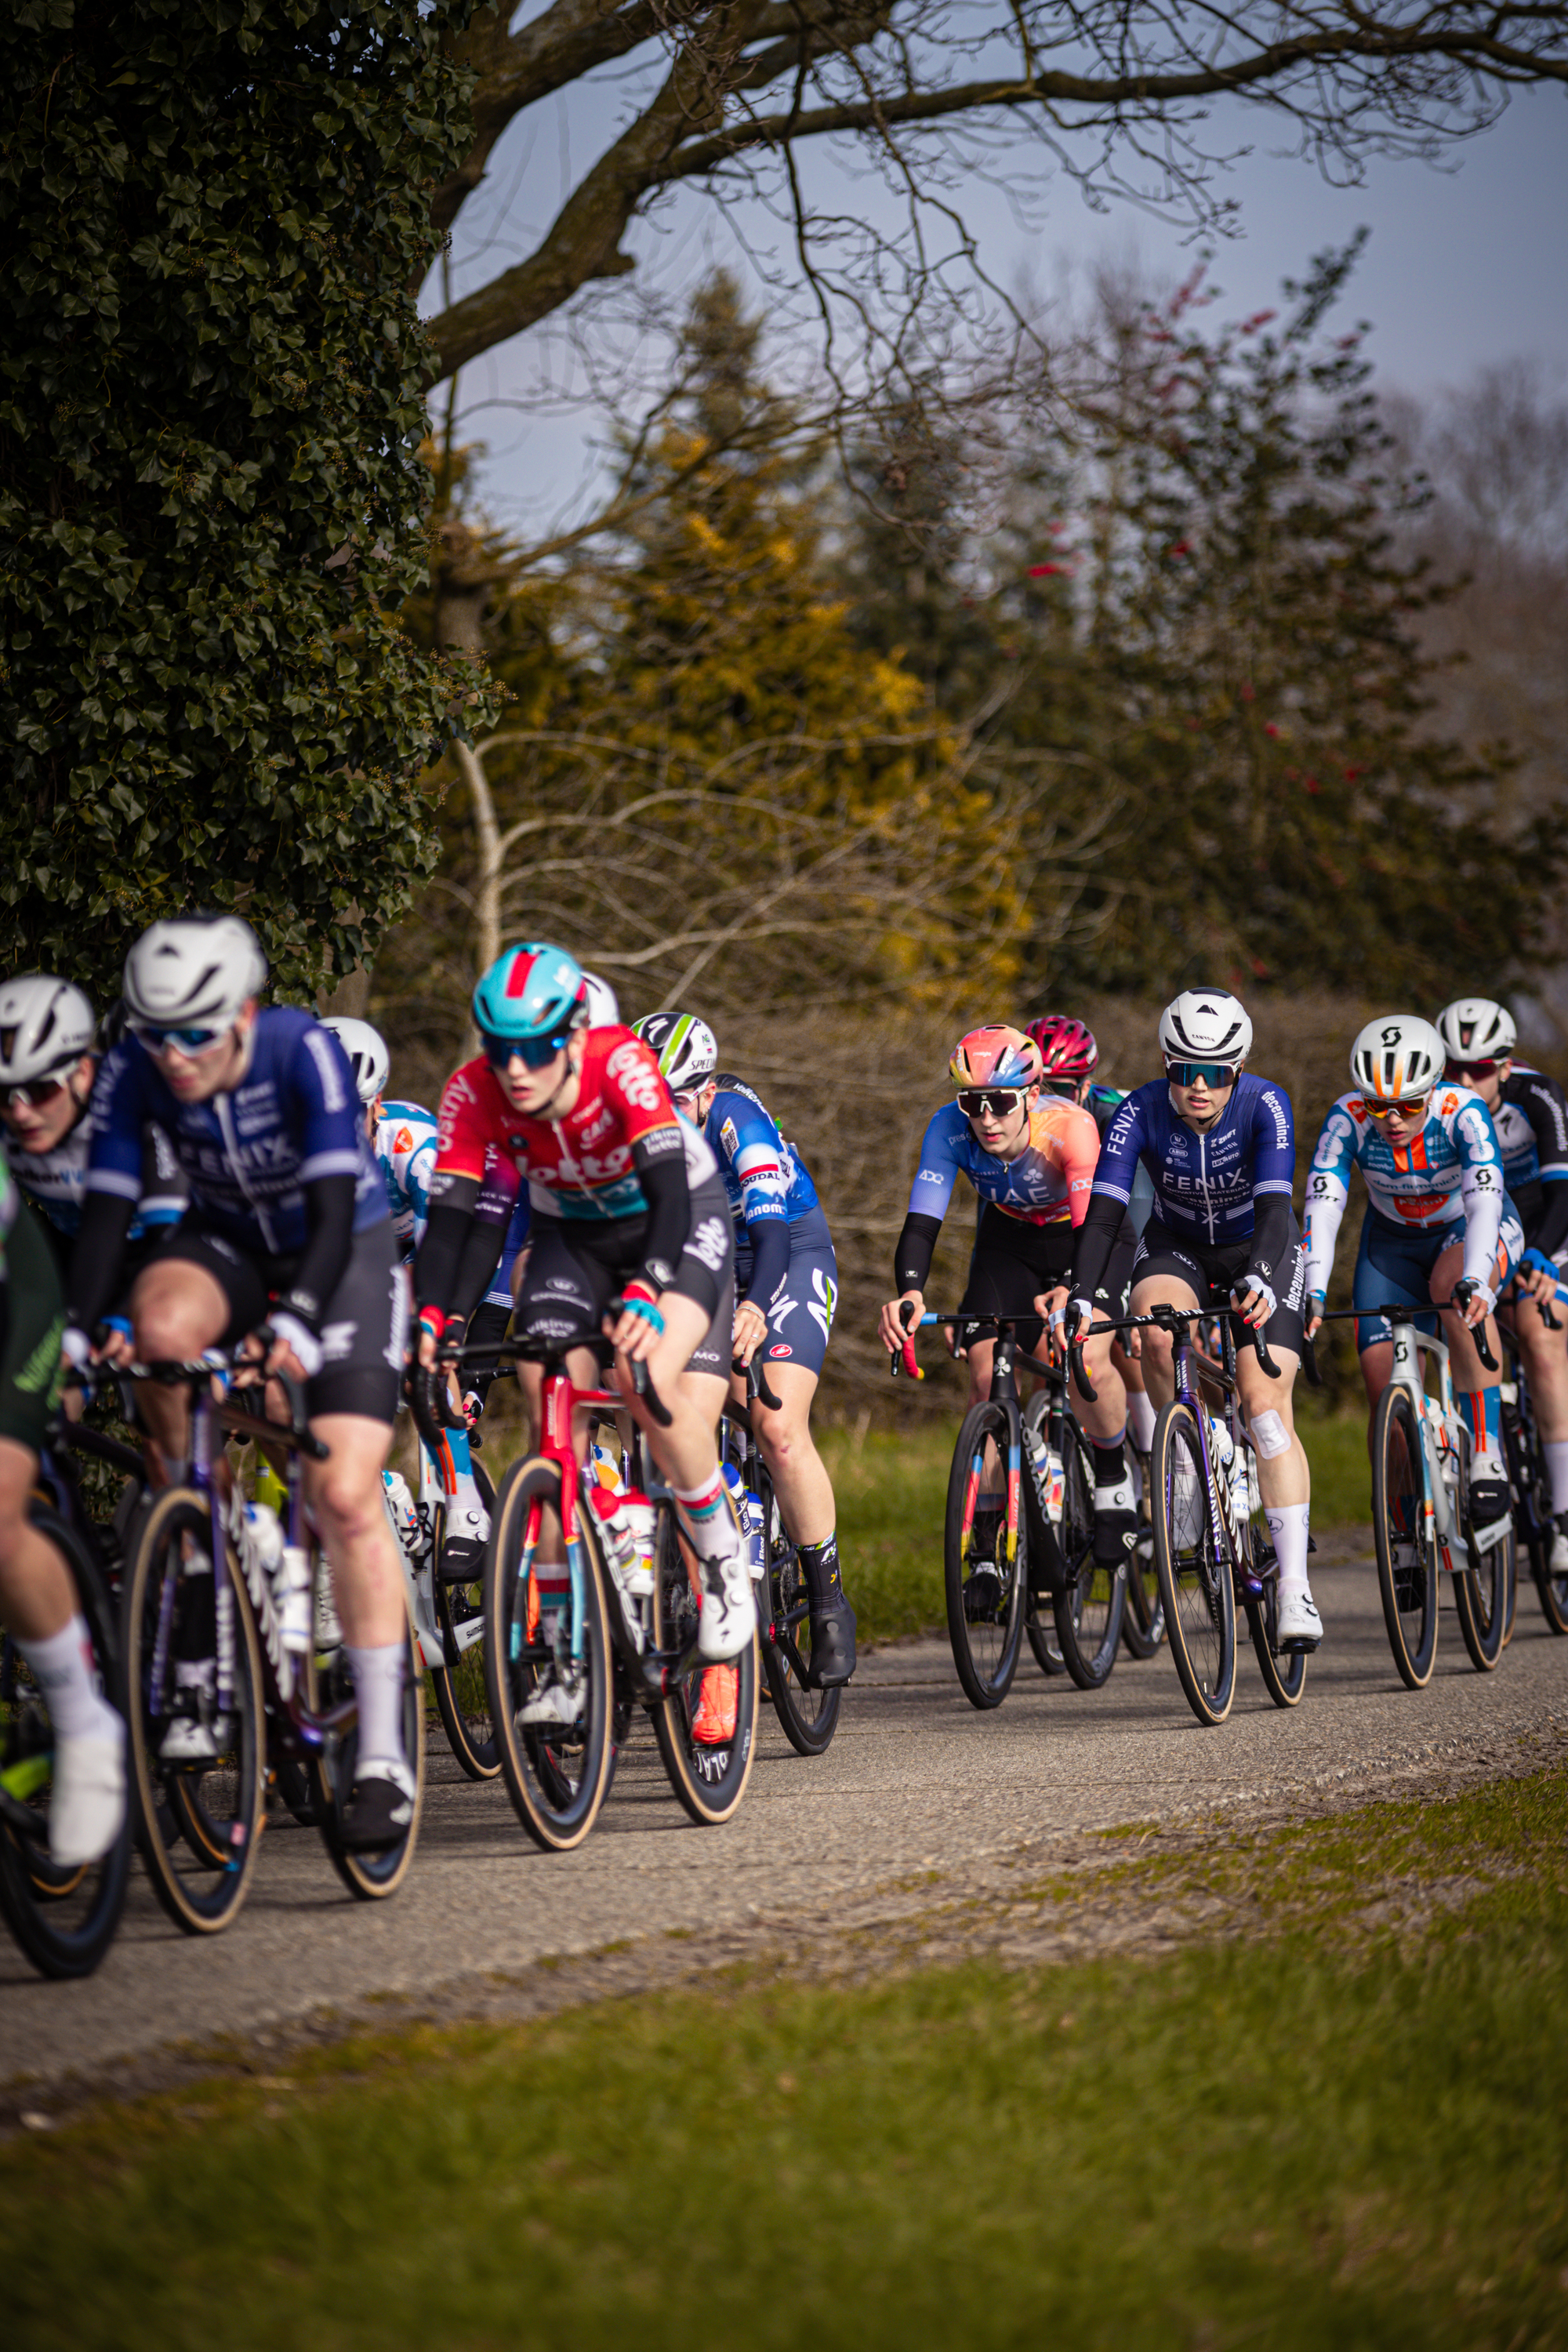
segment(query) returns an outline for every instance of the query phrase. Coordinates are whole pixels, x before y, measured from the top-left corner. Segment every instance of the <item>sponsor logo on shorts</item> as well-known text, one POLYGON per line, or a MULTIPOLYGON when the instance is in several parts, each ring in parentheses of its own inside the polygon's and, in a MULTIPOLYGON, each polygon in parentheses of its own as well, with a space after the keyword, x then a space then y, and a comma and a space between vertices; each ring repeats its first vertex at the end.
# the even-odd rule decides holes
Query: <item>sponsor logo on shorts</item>
POLYGON ((837 1302, 837 1286, 817 1268, 812 1274, 813 1297, 807 1301, 807 1313, 821 1329, 825 1342, 829 1336, 837 1302))
POLYGON ((693 1255, 711 1272, 717 1272, 723 1263, 728 1251, 730 1234, 727 1220, 710 1216, 700 1223, 686 1245, 686 1253, 693 1255))
POLYGON ((793 1354, 793 1347, 784 1343, 780 1343, 771 1347, 768 1351, 770 1358, 777 1360, 792 1358, 793 1354))
POLYGON ((569 1277, 548 1277, 543 1286, 546 1292, 562 1294, 575 1299, 583 1295, 580 1286, 569 1277))
POLYGON ((581 1328, 570 1319, 556 1318, 530 1318, 527 1328, 529 1337, 542 1339, 563 1339, 572 1338, 581 1328))
POLYGON ((323 1363, 341 1362, 349 1358, 358 1328, 356 1321, 348 1320, 325 1324, 321 1333, 323 1363))

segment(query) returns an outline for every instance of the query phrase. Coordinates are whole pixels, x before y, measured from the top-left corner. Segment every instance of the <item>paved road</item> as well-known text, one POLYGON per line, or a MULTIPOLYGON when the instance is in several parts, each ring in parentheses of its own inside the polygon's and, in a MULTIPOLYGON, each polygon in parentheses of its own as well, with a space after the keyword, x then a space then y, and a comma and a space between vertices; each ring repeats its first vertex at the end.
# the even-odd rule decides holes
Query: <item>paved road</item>
POLYGON ((78 1986, 40 1984, 0 1942, 0 2079, 100 2069, 165 2045, 247 2030, 384 1990, 426 1995, 457 1980, 626 1938, 745 1918, 752 1909, 798 1917, 803 1933, 840 1897, 914 1871, 964 1872, 995 1853, 1084 1830, 1333 1786, 1371 1793, 1436 1767, 1514 1756, 1518 1742, 1568 1724, 1568 1643, 1548 1637, 1531 1586, 1521 1590, 1516 1637, 1493 1676, 1471 1671, 1451 1612, 1444 1615, 1436 1675, 1425 1694, 1406 1694, 1393 1672, 1370 1561, 1331 1541, 1313 1565, 1328 1638, 1300 1709, 1287 1715, 1268 1705, 1245 1644, 1232 1718, 1216 1731, 1195 1726, 1165 1654, 1142 1665, 1123 1658, 1104 1691, 1088 1695, 1038 1675, 1026 1651, 1016 1688, 1001 1711, 978 1715, 961 1696, 945 1641, 891 1646, 865 1660, 829 1755, 812 1763, 795 1758, 764 1709, 758 1759, 742 1815, 725 1831, 700 1832, 676 1806, 644 1725, 591 1840, 576 1855, 546 1857, 525 1840, 500 1784, 479 1788, 462 1780, 434 1731, 431 1787, 416 1867, 404 1893, 384 1906, 359 1906, 344 1897, 314 1834, 288 1821, 269 1827, 256 1888, 234 1929, 216 1941, 185 1940, 164 1921, 138 1874, 121 1937, 97 1978, 78 1986))

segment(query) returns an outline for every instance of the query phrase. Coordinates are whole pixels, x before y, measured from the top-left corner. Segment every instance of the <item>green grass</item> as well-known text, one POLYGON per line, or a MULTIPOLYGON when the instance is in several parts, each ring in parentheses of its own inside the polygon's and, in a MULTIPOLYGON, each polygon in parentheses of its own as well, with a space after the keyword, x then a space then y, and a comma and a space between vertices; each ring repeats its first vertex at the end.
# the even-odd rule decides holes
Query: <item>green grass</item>
POLYGON ((9 2244, 7 2342, 18 2350, 207 2352, 310 2341, 324 2347, 690 2345, 695 2337, 760 2347, 958 2346, 1389 2347, 1516 2351, 1568 2338, 1568 1783, 1555 1771, 1436 1807, 1392 1806, 1274 1836, 1218 1838, 1198 1854, 1125 1844, 1097 1880, 1037 1890, 1041 1906, 1220 1893, 1250 1929, 1163 1956, 1007 1971, 993 1958, 853 1985, 737 1978, 512 2028, 413 2026, 297 2059, 280 2080, 221 2082, 113 2110, 0 2150, 9 2244))

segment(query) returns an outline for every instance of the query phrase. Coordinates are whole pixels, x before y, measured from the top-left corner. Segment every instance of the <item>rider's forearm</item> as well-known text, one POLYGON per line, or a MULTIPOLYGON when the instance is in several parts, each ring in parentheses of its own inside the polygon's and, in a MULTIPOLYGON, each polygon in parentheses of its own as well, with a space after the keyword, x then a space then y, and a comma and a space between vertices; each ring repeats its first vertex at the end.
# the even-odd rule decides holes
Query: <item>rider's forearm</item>
POLYGON ((936 1243, 942 1229, 942 1219, 912 1211, 907 1214, 895 1252, 895 1286, 900 1296, 912 1291, 922 1292, 929 1276, 936 1243))
POLYGON ((658 1293, 668 1287, 691 1230, 690 1196, 683 1150, 676 1129, 658 1129, 633 1147, 634 1160, 648 1209, 648 1224, 641 1270, 642 1278, 658 1293), (667 1136, 675 1138, 673 1149, 663 1141, 667 1136))
POLYGON ((68 1291, 67 1319, 74 1328, 90 1332, 112 1301, 120 1274, 125 1244, 137 1204, 115 1192, 88 1192, 71 1262, 68 1291))
POLYGON ((467 1220, 468 1230, 463 1241, 453 1287, 454 1311, 467 1318, 470 1316, 488 1292, 503 1252, 508 1228, 507 1222, 497 1223, 476 1214, 467 1220))
POLYGON ((1559 1181, 1542 1185, 1542 1211, 1540 1223, 1531 1244, 1547 1257, 1554 1257, 1568 1237, 1568 1181, 1559 1181))
POLYGON ((1265 1194, 1255 1202, 1255 1224, 1247 1267, 1248 1276, 1268 1286, 1278 1297, 1281 1291, 1280 1276, 1289 1242, 1292 1206, 1289 1194, 1265 1194))
POLYGON ((414 1273, 414 1297, 416 1307, 434 1307, 444 1316, 456 1308, 459 1271, 471 1217, 470 1211, 479 1188, 475 1179, 450 1180, 440 1202, 432 1203, 414 1273))
POLYGON ((773 1298, 787 1276, 791 1255, 790 1227, 785 1218, 771 1217, 747 1223, 746 1230, 752 1258, 751 1276, 744 1297, 764 1311, 768 1302, 773 1298))
POLYGON ((1310 1181, 1307 1223, 1307 1290, 1326 1295, 1334 1260, 1338 1234, 1349 1198, 1346 1187, 1336 1179, 1316 1171, 1310 1181))
POLYGON ((339 1281, 352 1249, 356 1178, 347 1173, 313 1178, 302 1186, 306 1208, 307 1241, 289 1288, 279 1301, 279 1307, 299 1319, 312 1334, 319 1336, 328 1303, 339 1281))
POLYGON ((1474 1191, 1466 1199, 1467 1213, 1464 1243, 1464 1276, 1491 1289, 1496 1286, 1498 1245, 1500 1230, 1503 1195, 1500 1187, 1494 1185, 1474 1191))
POLYGON ((1126 1214, 1125 1203, 1112 1192, 1092 1192, 1083 1221, 1076 1233, 1070 1287, 1073 1297, 1092 1299, 1103 1278, 1126 1214))

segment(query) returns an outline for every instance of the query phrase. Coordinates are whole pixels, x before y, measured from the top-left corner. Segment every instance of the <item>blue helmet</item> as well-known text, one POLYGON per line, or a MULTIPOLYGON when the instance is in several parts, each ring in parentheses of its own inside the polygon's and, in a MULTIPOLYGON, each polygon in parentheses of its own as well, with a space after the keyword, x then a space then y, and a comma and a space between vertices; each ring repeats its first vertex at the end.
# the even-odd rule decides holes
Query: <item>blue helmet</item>
POLYGON ((528 942, 506 950, 479 979, 472 996, 473 1019, 483 1035, 513 1042, 557 1037, 561 1041, 586 1018, 586 986, 581 967, 566 950, 544 943, 528 942))

